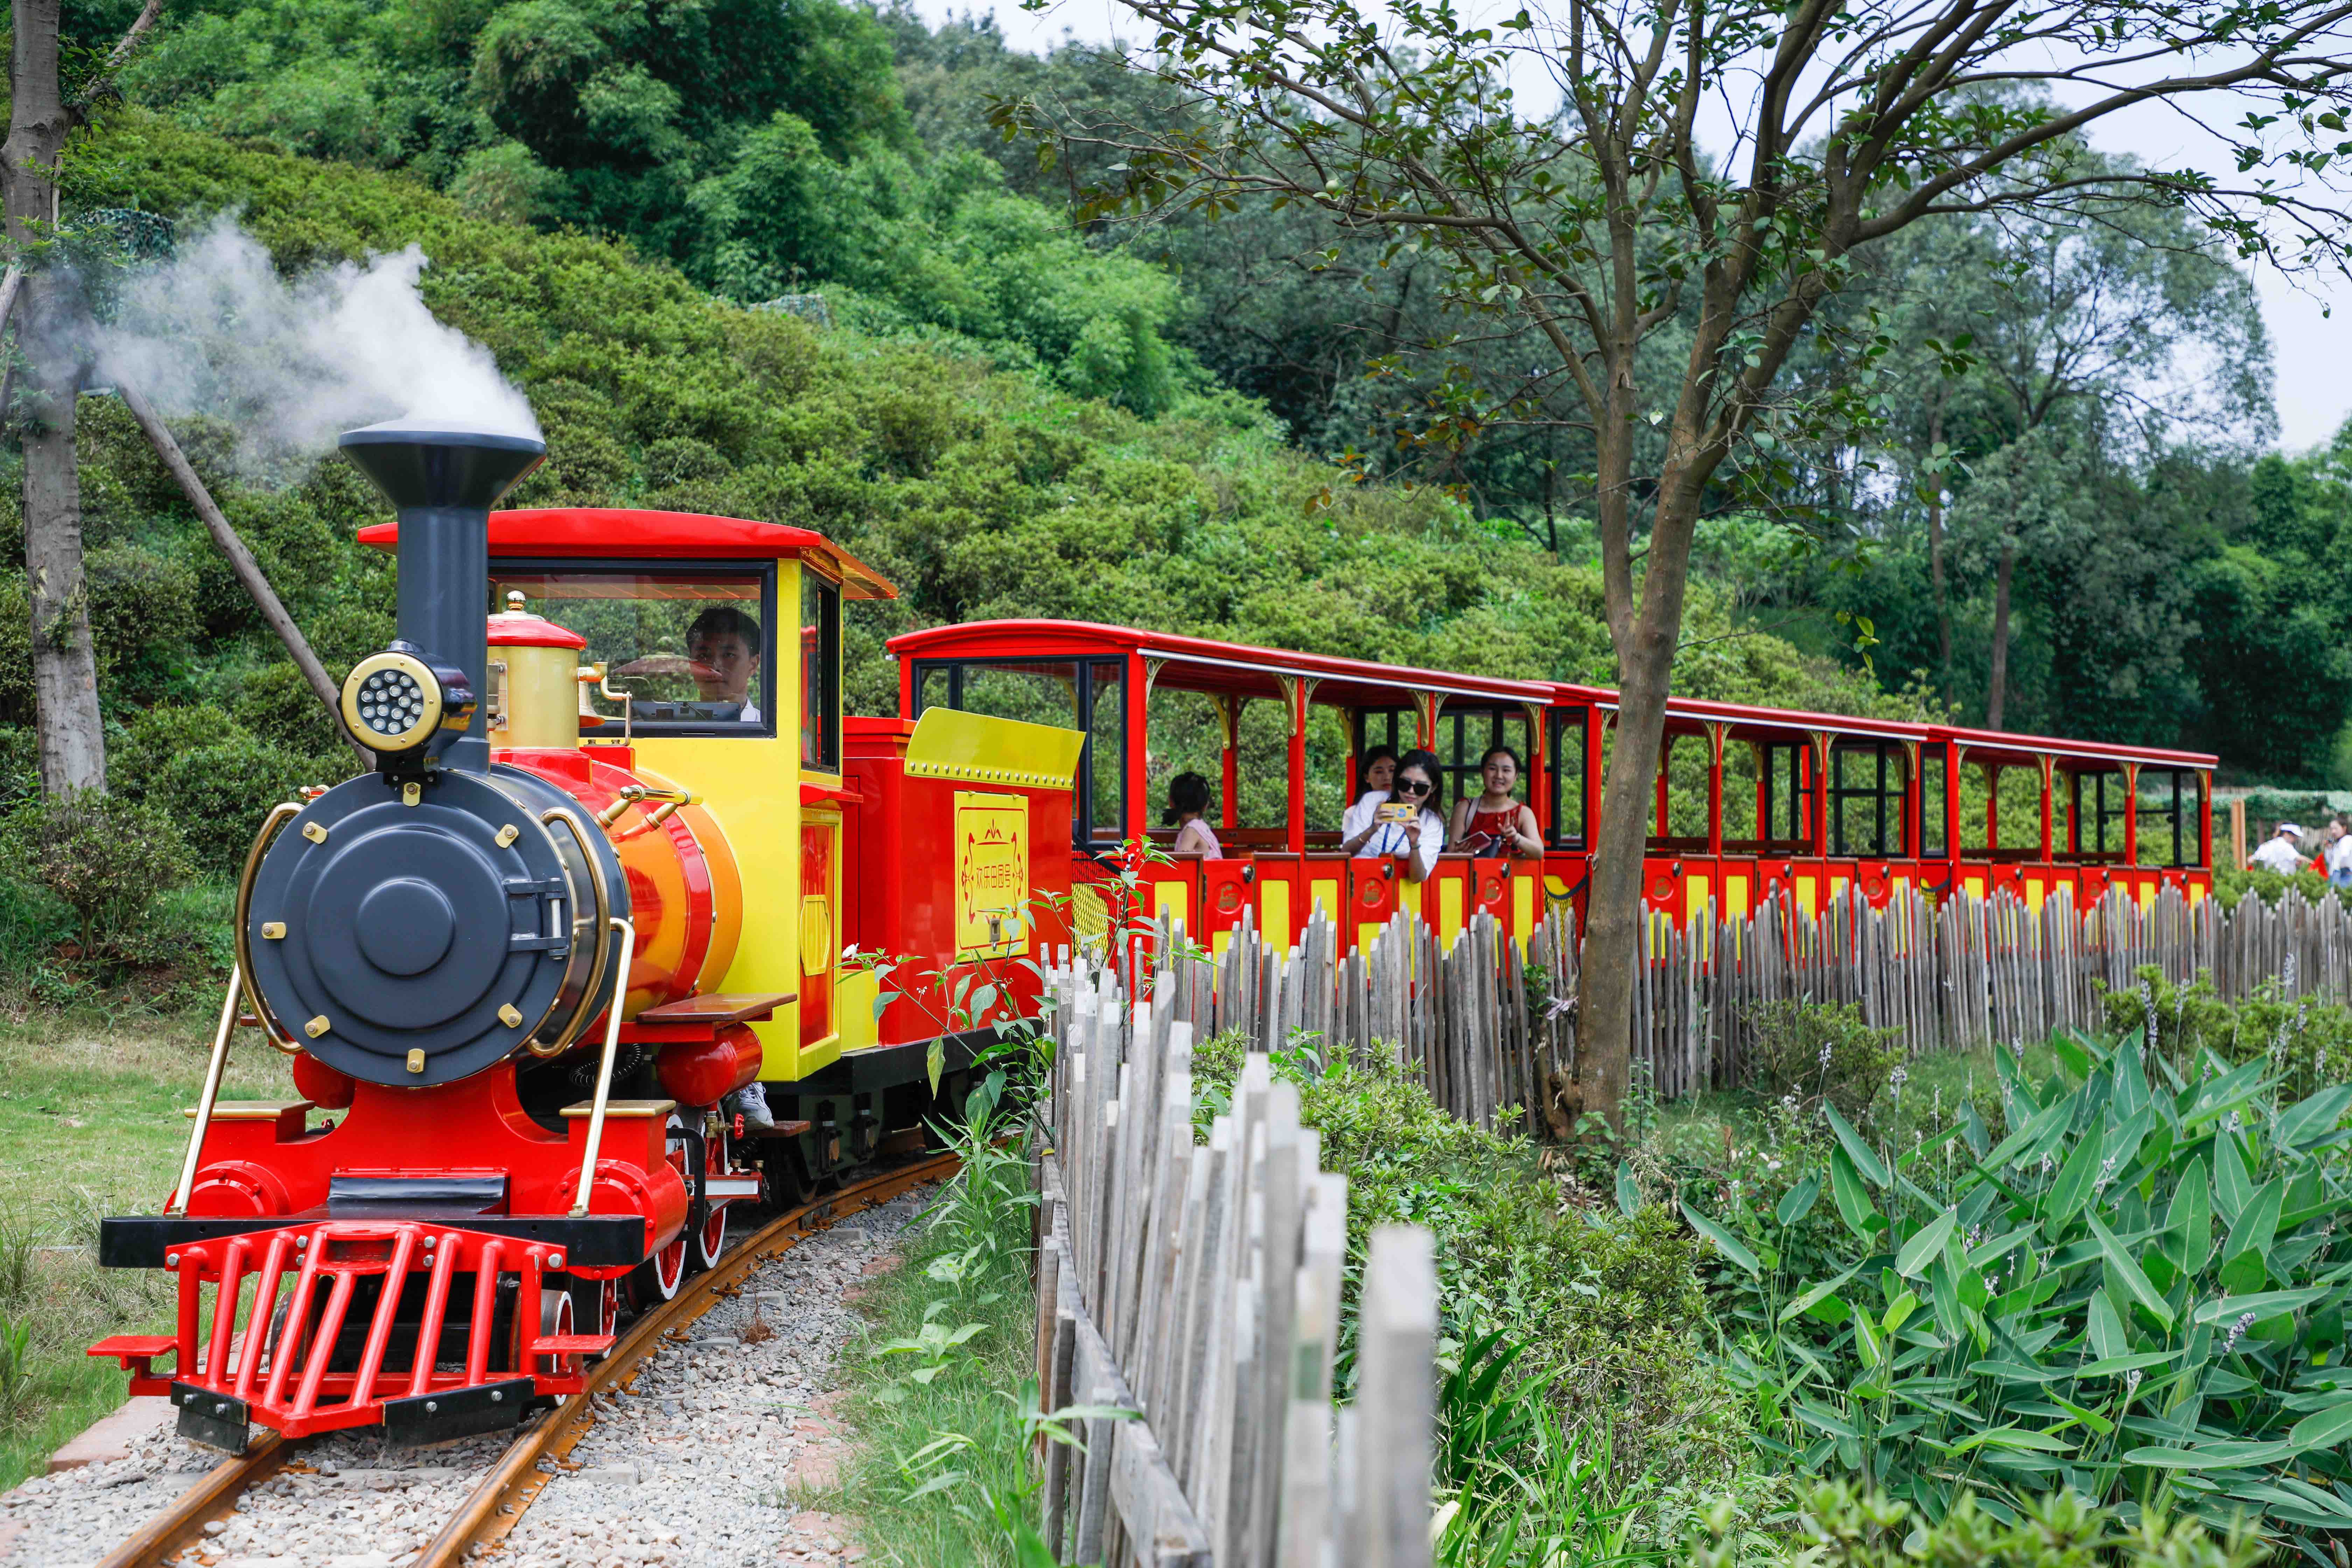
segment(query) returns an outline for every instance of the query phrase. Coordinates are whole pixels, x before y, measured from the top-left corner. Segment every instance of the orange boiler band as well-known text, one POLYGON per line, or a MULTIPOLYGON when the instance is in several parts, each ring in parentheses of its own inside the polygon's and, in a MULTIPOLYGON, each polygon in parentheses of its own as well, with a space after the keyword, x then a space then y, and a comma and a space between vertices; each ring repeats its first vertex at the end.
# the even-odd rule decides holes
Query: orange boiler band
POLYGON ((582 804, 581 818, 592 833, 614 806, 621 807, 602 828, 621 858, 637 940, 628 977, 624 1017, 633 1017, 646 1008, 718 989, 732 963, 742 925, 743 900, 740 876, 725 831, 699 804, 678 806, 658 798, 626 803, 621 792, 629 785, 674 792, 672 782, 636 766, 630 748, 530 748, 494 752, 495 760, 524 768, 559 784, 582 804))
POLYGON ((665 1094, 683 1105, 709 1106, 756 1079, 762 1060, 762 1048, 755 1034, 747 1026, 738 1024, 727 1026, 711 1040, 666 1044, 657 1057, 657 1073, 665 1094))

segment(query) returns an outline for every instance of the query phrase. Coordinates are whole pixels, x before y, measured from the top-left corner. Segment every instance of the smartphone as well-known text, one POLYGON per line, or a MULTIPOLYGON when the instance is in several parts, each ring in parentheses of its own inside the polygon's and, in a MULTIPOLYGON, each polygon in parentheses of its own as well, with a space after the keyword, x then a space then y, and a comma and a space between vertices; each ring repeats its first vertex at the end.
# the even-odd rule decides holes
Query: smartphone
POLYGON ((1419 809, 1407 803, 1391 802, 1381 805, 1376 810, 1375 818, 1377 822, 1410 825, 1418 821, 1419 809))

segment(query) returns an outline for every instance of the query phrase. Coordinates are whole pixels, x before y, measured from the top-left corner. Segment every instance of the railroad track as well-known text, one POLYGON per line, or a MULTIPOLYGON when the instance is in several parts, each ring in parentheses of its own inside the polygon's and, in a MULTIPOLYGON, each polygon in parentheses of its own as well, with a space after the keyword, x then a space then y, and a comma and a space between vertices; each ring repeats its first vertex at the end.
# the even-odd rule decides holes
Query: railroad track
MULTIPOLYGON (((946 1152, 877 1173, 779 1216, 730 1248, 713 1268, 688 1280, 672 1300, 640 1317, 606 1356, 590 1370, 587 1387, 527 1424, 436 1535, 412 1558, 406 1568, 456 1568, 476 1551, 497 1544, 511 1531, 552 1477, 540 1466, 551 1457, 560 1463, 595 1425, 594 1398, 629 1386, 646 1365, 691 1323, 731 1295, 748 1274, 844 1217, 879 1205, 917 1186, 953 1173, 958 1156, 946 1152)), ((97 1568, 154 1568, 204 1535, 207 1523, 228 1517, 244 1493, 276 1475, 306 1448, 306 1440, 288 1441, 272 1433, 257 1437, 249 1452, 214 1468, 100 1563, 97 1568)))

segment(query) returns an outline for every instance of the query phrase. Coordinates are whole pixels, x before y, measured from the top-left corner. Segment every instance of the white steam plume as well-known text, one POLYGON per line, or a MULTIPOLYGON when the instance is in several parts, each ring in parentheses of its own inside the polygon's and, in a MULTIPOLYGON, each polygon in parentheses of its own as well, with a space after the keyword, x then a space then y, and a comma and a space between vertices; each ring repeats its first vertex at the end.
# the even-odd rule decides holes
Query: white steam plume
POLYGON ((238 428, 244 458, 264 461, 320 456, 343 429, 393 418, 538 436, 540 429, 523 394, 503 376, 488 349, 431 316, 416 286, 428 259, 417 246, 360 264, 343 263, 289 281, 279 278, 266 249, 226 216, 180 243, 169 262, 132 276, 121 291, 113 320, 97 330, 98 374, 131 382, 165 415, 201 415, 230 421, 238 428))

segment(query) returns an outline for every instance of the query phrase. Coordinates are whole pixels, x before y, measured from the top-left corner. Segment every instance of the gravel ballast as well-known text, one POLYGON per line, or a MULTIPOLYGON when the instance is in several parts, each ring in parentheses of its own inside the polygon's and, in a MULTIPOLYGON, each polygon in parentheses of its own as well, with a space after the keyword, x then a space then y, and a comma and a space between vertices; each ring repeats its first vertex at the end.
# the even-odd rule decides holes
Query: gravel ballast
MULTIPOLYGON (((850 1302, 861 1279, 888 1265, 900 1231, 926 1200, 920 1190, 839 1222, 750 1273, 737 1296, 720 1300, 636 1373, 632 1391, 596 1400, 596 1419, 551 1479, 490 1561, 505 1568, 634 1568, 642 1564, 842 1564, 857 1560, 846 1521, 809 1510, 799 1500, 831 1484, 847 1442, 828 1415, 840 1353, 861 1330, 850 1302)), ((504 1435, 416 1449, 390 1448, 374 1434, 336 1434, 310 1444, 278 1474, 253 1489, 179 1562, 242 1568, 400 1568, 436 1533, 506 1449, 504 1435)), ((0 1499, 0 1568, 80 1568, 101 1558, 221 1459, 175 1436, 166 1409, 148 1433, 131 1435, 127 1458, 29 1479, 0 1499)))

